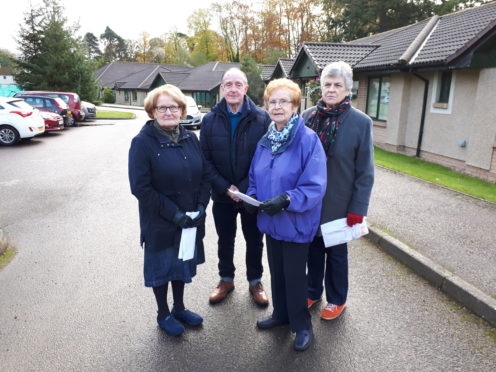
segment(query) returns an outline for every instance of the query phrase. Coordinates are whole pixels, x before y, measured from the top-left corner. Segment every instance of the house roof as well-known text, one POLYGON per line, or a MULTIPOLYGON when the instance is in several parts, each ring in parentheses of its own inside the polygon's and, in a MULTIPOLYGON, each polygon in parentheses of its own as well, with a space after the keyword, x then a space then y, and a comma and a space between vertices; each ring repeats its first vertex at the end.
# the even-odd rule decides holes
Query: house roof
POLYGON ((273 65, 261 65, 261 77, 263 81, 267 81, 270 80, 275 67, 277 66, 273 65))
POLYGON ((6 66, 0 66, 0 75, 9 76, 14 75, 14 71, 12 67, 6 66))
MULTIPOLYGON (((421 68, 445 66, 450 64, 490 35, 496 34, 496 1, 478 7, 470 8, 442 16, 435 16, 417 23, 352 41, 346 44, 332 43, 304 43, 299 52, 291 72, 298 63, 306 58, 310 58, 317 71, 321 71, 328 63, 339 60, 343 60, 350 64, 355 71, 392 71, 404 68, 421 68)), ((470 61, 465 61, 461 66, 470 66, 470 61)))
POLYGON ((211 91, 220 85, 224 72, 233 67, 240 68, 240 63, 220 62, 209 62, 205 64, 198 66, 191 70, 188 76, 184 80, 179 83, 178 87, 184 91, 211 91))
POLYGON ((151 63, 153 64, 115 61, 97 70, 96 79, 105 87, 125 89, 134 89, 149 90, 157 75, 160 74, 167 83, 175 84, 172 81, 176 82, 186 73, 193 68, 185 66, 161 64, 151 63), (171 81, 166 78, 169 77, 171 81))
POLYGON ((270 75, 270 80, 273 79, 277 78, 288 77, 289 75, 295 59, 279 59, 272 72, 271 77, 270 75))

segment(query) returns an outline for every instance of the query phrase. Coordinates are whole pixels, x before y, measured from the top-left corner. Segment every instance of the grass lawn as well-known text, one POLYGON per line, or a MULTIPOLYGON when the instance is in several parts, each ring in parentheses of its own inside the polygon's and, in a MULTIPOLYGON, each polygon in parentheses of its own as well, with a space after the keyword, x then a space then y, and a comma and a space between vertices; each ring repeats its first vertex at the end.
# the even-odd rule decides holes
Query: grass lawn
POLYGON ((107 110, 109 111, 99 109, 96 113, 96 118, 99 119, 131 119, 135 117, 134 113, 128 112, 115 111, 107 110))
POLYGON ((496 202, 496 184, 490 183, 477 178, 455 172, 446 167, 425 161, 418 158, 406 156, 406 155, 388 152, 376 147, 374 154, 374 159, 376 164, 414 176, 452 189, 458 191, 478 197, 489 201, 496 202))

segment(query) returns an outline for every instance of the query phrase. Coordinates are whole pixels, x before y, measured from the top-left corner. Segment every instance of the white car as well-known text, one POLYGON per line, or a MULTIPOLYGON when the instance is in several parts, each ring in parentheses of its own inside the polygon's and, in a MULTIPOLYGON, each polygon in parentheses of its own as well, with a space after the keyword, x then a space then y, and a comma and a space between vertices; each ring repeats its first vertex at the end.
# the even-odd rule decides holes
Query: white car
POLYGON ((28 104, 23 99, 10 97, 0 97, 0 145, 5 145, 7 146, 16 144, 21 139, 34 137, 45 132, 45 125, 44 120, 39 111, 28 104))
POLYGON ((195 128, 199 129, 200 128, 202 116, 200 110, 202 106, 198 106, 195 101, 191 96, 186 96, 187 104, 187 114, 185 119, 180 120, 181 125, 186 128, 195 128))

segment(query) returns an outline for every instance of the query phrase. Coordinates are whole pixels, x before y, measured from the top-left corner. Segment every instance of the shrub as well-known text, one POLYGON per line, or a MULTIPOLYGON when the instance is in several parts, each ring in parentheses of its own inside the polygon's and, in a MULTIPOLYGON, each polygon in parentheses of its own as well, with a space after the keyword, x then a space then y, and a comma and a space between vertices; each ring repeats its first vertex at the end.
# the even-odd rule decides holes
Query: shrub
POLYGON ((103 102, 106 103, 110 103, 112 104, 116 102, 116 98, 115 93, 111 88, 104 88, 103 93, 103 102))

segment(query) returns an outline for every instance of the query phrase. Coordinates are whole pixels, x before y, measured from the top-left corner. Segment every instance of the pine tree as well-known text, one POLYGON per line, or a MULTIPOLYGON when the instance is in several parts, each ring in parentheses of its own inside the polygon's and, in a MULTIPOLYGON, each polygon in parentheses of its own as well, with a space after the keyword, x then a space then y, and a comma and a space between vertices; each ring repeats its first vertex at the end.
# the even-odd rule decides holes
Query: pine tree
POLYGON ((26 27, 22 27, 18 39, 20 45, 21 55, 18 59, 18 71, 15 77, 17 83, 25 90, 52 90, 77 92, 84 100, 94 100, 96 91, 96 83, 93 76, 94 66, 85 56, 83 41, 74 37, 73 32, 66 25, 67 19, 63 16, 64 10, 58 0, 45 0, 42 8, 30 8, 25 17, 26 27))

